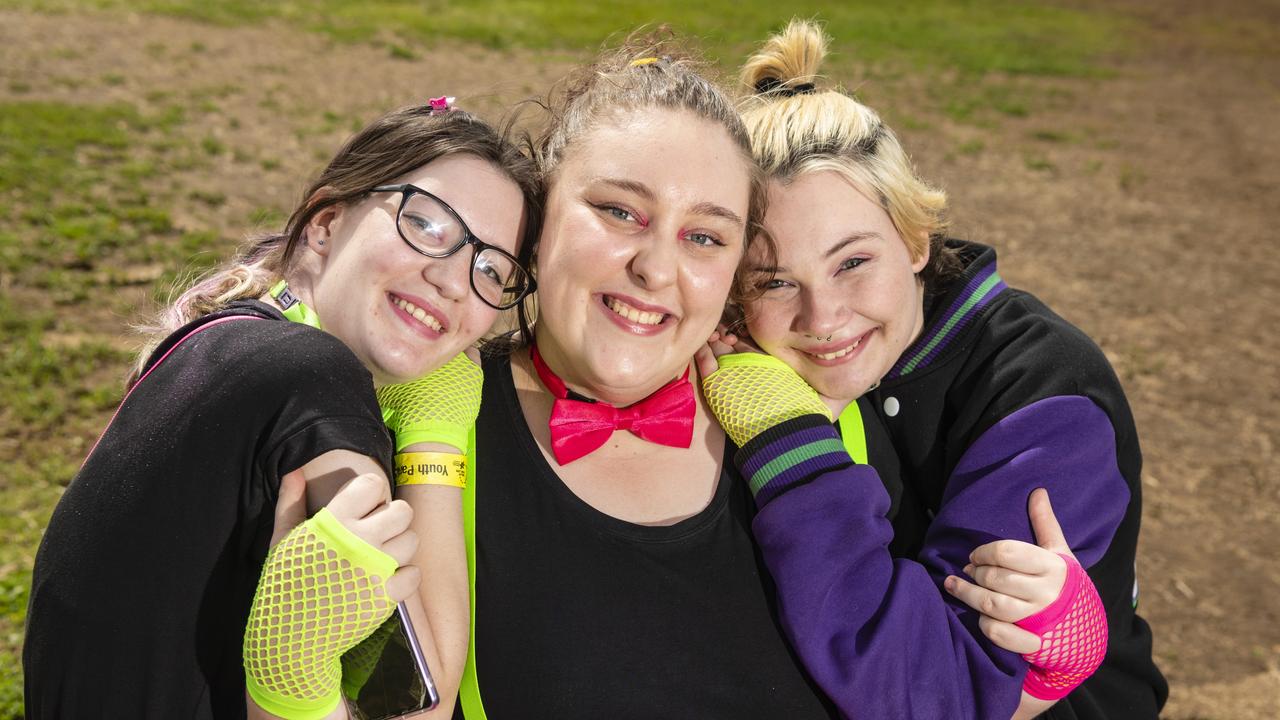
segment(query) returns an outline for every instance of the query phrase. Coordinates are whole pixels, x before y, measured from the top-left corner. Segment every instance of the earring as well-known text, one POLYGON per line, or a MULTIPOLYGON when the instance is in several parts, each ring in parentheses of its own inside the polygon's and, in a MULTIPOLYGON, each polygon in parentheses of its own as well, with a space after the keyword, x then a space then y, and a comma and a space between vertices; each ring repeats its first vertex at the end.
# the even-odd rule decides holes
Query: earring
POLYGON ((317 244, 322 246, 325 244, 325 240, 323 239, 319 239, 318 241, 317 239, 317 244))

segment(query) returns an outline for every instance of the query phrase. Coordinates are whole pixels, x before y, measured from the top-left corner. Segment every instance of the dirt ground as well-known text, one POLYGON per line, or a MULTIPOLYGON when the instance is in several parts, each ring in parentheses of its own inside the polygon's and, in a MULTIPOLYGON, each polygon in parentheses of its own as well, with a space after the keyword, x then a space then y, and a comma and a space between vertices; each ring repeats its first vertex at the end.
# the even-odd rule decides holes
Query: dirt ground
MULTIPOLYGON (((1088 79, 1007 79, 1044 101, 1025 117, 1007 117, 987 125, 958 122, 937 110, 932 77, 909 77, 891 86, 870 76, 861 85, 889 118, 924 118, 899 127, 922 172, 949 189, 957 234, 995 245, 1002 253, 1002 274, 1014 285, 1032 290, 1097 340, 1117 367, 1134 408, 1145 451, 1145 517, 1139 563, 1142 614, 1153 624, 1158 659, 1172 686, 1169 719, 1280 717, 1280 556, 1272 544, 1280 535, 1280 475, 1275 466, 1280 429, 1280 281, 1280 263, 1271 234, 1280 204, 1280 54, 1280 6, 1268 0, 1218 2, 1212 18, 1186 0, 1157 4, 1123 0, 1141 51, 1110 60, 1111 75, 1088 79)), ((289 208, 317 164, 352 128, 320 122, 317 107, 343 118, 367 118, 377 111, 448 92, 482 113, 545 89, 570 59, 463 47, 438 48, 411 59, 393 58, 384 48, 342 44, 279 27, 227 29, 150 16, 44 16, 0 11, 0 100, 124 101, 142 108, 207 92, 217 107, 189 113, 184 132, 217 138, 241 156, 277 158, 273 163, 236 162, 230 153, 209 169, 167 175, 163 181, 226 197, 217 208, 195 202, 172 208, 178 226, 219 228, 228 246, 251 229, 246 219, 256 207, 289 208)), ((100 335, 123 338, 129 316, 104 311, 97 320, 100 335)))

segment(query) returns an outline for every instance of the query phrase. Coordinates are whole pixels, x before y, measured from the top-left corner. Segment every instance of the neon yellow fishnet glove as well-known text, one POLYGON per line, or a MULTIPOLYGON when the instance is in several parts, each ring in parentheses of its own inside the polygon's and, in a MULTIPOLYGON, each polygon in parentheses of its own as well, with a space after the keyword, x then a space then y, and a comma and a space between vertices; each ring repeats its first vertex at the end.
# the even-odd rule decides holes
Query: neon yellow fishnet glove
POLYGON ((733 442, 741 447, 762 432, 787 420, 811 414, 820 414, 831 420, 831 412, 815 391, 793 370, 782 361, 772 356, 758 353, 737 353, 719 357, 717 370, 702 380, 704 394, 712 411, 733 442))
POLYGON ((469 432, 479 412, 483 377, 481 368, 463 354, 459 354, 439 369, 417 380, 401 384, 385 386, 377 390, 377 398, 382 409, 384 421, 395 435, 395 447, 397 452, 407 445, 424 442, 440 442, 465 451, 469 432))
POLYGON ((244 637, 244 662, 248 694, 263 709, 288 720, 322 718, 340 703, 341 655, 371 634, 388 618, 396 606, 385 592, 385 581, 398 569, 395 560, 356 536, 325 508, 293 530, 269 552, 252 606, 244 637))

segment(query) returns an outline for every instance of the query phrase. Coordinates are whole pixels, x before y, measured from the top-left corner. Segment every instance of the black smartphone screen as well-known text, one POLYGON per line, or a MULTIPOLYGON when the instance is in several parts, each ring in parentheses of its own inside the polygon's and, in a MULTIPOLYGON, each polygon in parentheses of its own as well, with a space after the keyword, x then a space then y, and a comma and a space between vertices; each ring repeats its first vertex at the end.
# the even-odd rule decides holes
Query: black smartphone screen
POLYGON ((368 638, 343 656, 343 688, 352 720, 387 720, 414 715, 434 708, 439 703, 439 696, 419 645, 406 606, 401 602, 391 617, 368 638))

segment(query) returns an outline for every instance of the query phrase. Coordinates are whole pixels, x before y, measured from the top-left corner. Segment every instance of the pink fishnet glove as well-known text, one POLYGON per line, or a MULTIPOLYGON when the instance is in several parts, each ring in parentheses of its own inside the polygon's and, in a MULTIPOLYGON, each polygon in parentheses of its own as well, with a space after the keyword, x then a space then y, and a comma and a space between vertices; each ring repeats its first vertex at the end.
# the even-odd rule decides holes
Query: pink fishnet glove
POLYGON ((1096 588, 1086 572, 1072 556, 1060 554, 1067 563, 1067 575, 1058 598, 1042 610, 1014 624, 1041 637, 1040 650, 1022 656, 1031 666, 1024 680, 1023 690, 1033 697, 1043 700, 1057 700, 1063 698, 1093 673, 1101 663, 1106 653, 1108 628, 1104 609, 1096 588))

